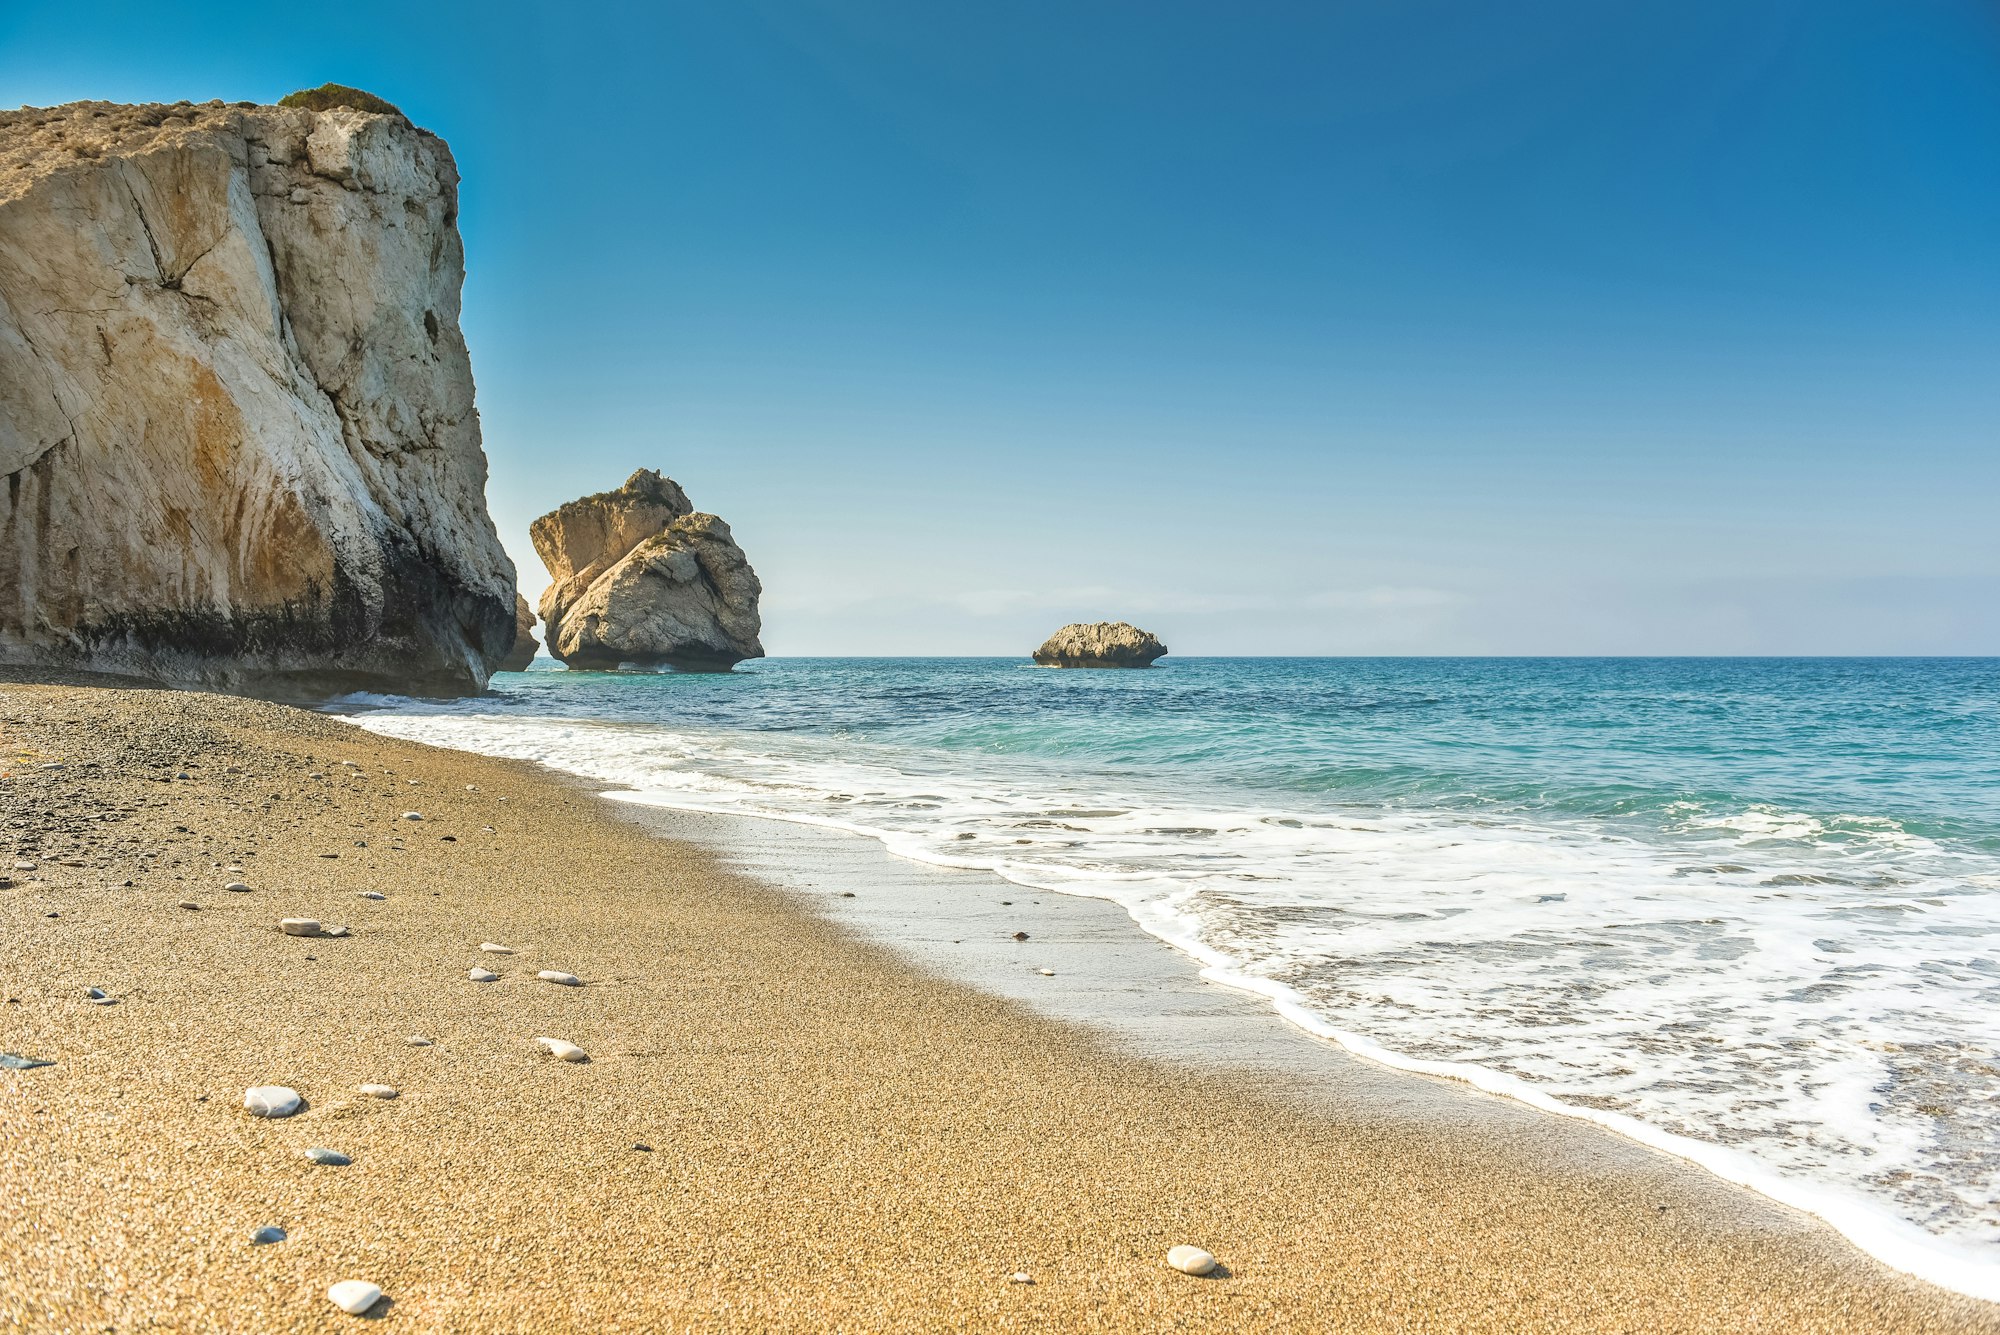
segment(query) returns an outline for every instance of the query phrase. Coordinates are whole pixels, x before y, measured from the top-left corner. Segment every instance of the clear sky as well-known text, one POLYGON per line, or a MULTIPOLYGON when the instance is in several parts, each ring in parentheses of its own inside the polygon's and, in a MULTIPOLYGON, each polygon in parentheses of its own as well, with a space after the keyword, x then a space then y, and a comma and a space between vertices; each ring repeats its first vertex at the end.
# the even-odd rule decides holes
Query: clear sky
POLYGON ((0 0, 0 101, 262 99, 333 79, 377 92, 450 141, 464 174, 465 314, 492 468, 492 508, 532 599, 547 580, 524 535, 535 514, 656 465, 731 524, 766 583, 766 646, 774 653, 1022 653, 1067 619, 1131 618, 1183 653, 2000 653, 2000 7, 1986 0, 1172 2, 1168 0, 710 0, 688 4, 152 3, 0 0))

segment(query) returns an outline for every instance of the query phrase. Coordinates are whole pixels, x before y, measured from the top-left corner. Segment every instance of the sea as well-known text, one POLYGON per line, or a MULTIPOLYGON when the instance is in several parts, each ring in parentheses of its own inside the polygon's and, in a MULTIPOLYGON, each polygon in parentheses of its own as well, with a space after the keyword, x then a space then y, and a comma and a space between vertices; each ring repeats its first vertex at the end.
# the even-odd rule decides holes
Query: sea
POLYGON ((549 664, 495 677, 490 695, 453 702, 353 696, 357 722, 388 735, 540 762, 654 805, 820 824, 876 839, 900 856, 945 867, 983 869, 1027 887, 1112 900, 1217 981, 1261 994, 1300 1027, 1386 1064, 1454 1078, 1640 1139, 1823 1218, 1882 1260, 1966 1293, 2000 1295, 2000 659, 1171 658, 1146 671, 1053 671, 1012 659, 785 659, 756 660, 726 674, 581 674, 549 664))

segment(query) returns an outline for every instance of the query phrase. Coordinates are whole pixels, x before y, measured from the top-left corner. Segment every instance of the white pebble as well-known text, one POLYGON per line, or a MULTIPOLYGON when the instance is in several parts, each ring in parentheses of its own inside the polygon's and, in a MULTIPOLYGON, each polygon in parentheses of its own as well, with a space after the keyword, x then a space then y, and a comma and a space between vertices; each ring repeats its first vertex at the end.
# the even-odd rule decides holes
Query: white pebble
POLYGON ((467 976, 471 981, 483 983, 497 981, 500 975, 496 973, 482 968, 475 967, 468 970, 467 976))
POLYGON ((537 977, 545 981, 565 986, 581 986, 583 982, 575 975, 555 970, 543 970, 538 972, 537 977))
POLYGON ((373 901, 382 901, 387 898, 383 893, 372 891, 359 892, 359 897, 373 901))
POLYGON ((565 1062, 582 1063, 590 1060, 584 1050, 571 1042, 551 1037, 541 1037, 536 1040, 552 1057, 565 1062))
POLYGON ((327 1297, 336 1306, 348 1314, 361 1315, 381 1300, 383 1293, 379 1285, 357 1280, 344 1280, 334 1284, 327 1290, 327 1297))
POLYGON ((424 818, 422 814, 418 812, 411 811, 402 813, 402 819, 410 821, 422 821, 424 818))
POLYGON ((223 887, 226 892, 239 893, 250 893, 253 889, 247 884, 237 881, 228 883, 223 887))
POLYGON ((281 1086, 259 1086, 247 1089, 244 1096, 244 1106, 252 1115, 263 1118, 280 1118, 289 1116, 299 1110, 302 1100, 295 1090, 281 1086))
POLYGON ((1031 1276, 1026 1272, 1017 1272, 1012 1273, 1009 1277, 1009 1281, 1016 1284, 1031 1284, 1034 1282, 1031 1276))
POLYGON ((37 869, 37 864, 31 861, 23 860, 18 860, 13 863, 13 870, 18 871, 33 871, 37 869))
POLYGON ((1201 1276, 1211 1273, 1218 1264, 1216 1257, 1204 1249, 1190 1245, 1178 1245, 1169 1250, 1166 1260, 1169 1266, 1186 1274, 1201 1276))
POLYGON ((483 952, 496 954, 509 955, 515 953, 514 948, 491 942, 483 942, 478 948, 483 952))
POLYGON ((387 1100, 399 1097, 399 1092, 395 1087, 385 1084, 370 1083, 359 1085, 357 1092, 368 1097, 387 1100))
POLYGON ((1048 969, 1041 969, 1037 972, 1042 976, 1046 976, 1051 977, 1055 976, 1055 971, 1048 969))
POLYGON ((470 792, 475 792, 479 791, 478 785, 474 784, 467 784, 465 787, 465 791, 470 792))
POLYGON ((287 918, 280 921, 279 927, 284 934, 307 937, 321 935, 322 925, 318 920, 306 918, 287 918))
POLYGON ((433 1045, 433 1040, 427 1037, 418 1035, 412 1035, 407 1038, 406 1042, 408 1046, 425 1047, 433 1045))
POLYGON ((322 934, 329 937, 344 937, 349 935, 350 930, 347 926, 342 925, 325 928, 322 934))

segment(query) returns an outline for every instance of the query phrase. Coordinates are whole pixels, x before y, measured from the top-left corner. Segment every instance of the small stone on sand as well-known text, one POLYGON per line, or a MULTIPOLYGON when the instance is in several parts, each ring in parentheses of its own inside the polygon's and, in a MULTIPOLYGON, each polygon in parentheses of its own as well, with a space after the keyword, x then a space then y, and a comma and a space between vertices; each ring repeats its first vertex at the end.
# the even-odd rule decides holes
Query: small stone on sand
POLYGON ((287 1235, 283 1228, 275 1226, 264 1226, 255 1230, 251 1235, 250 1240, 253 1245, 263 1245, 272 1244, 284 1241, 287 1235))
POLYGON ((1206 1250, 1190 1245, 1178 1245, 1169 1250, 1166 1260, 1169 1266, 1183 1273, 1196 1276, 1203 1276, 1212 1272, 1217 1266, 1217 1258, 1206 1250))
POLYGON ((1052 977, 1056 975, 1053 970, 1044 968, 1037 971, 1042 976, 1052 977))
POLYGON ((372 891, 359 892, 359 897, 373 901, 382 901, 387 898, 383 893, 372 891))
POLYGON ((590 1061, 584 1050, 571 1042, 551 1037, 539 1037, 536 1041, 553 1057, 564 1062, 581 1063, 590 1061))
POLYGON ((19 1070, 26 1070, 55 1065, 54 1061, 4 1052, 0 1052, 0 1068, 19 1070))
POLYGON ((1009 1277, 1009 1282, 1017 1284, 1031 1284, 1034 1282, 1031 1276, 1026 1272, 1017 1271, 1012 1273, 1009 1277))
POLYGON ((360 1085, 356 1092, 368 1097, 387 1100, 399 1097, 399 1092, 395 1087, 384 1084, 369 1083, 360 1085))
POLYGON ((351 1157, 339 1151, 325 1147, 311 1147, 304 1151, 304 1156, 314 1164, 328 1166, 346 1166, 352 1163, 351 1157))
POLYGON ((237 893, 249 893, 253 891, 249 885, 239 881, 227 883, 223 888, 226 892, 237 893))
POLYGON ((333 1284, 327 1291, 328 1300, 347 1314, 359 1315, 366 1312, 382 1299, 383 1293, 378 1285, 358 1280, 345 1280, 333 1284))
POLYGON ((199 904, 193 901, 187 900, 183 900, 178 903, 179 908, 192 911, 200 908, 199 904))
POLYGON ((417 812, 412 811, 402 813, 402 819, 409 821, 422 821, 424 818, 422 814, 417 812))
POLYGON ((483 983, 497 981, 500 975, 494 972, 481 968, 474 967, 468 970, 467 976, 471 981, 483 983))
POLYGON ((284 934, 305 937, 319 936, 322 932, 322 924, 317 920, 306 918, 287 918, 280 921, 279 928, 284 934))
POLYGON ((289 1116, 298 1111, 302 1103, 301 1097, 289 1087, 277 1086, 256 1086, 246 1090, 243 1102, 245 1109, 255 1116, 263 1118, 280 1118, 289 1116))
POLYGON ((418 1035, 411 1035, 406 1040, 407 1045, 418 1047, 425 1047, 433 1045, 433 1040, 427 1037, 418 1035))
POLYGON ((514 948, 491 942, 483 942, 478 948, 483 952, 496 954, 509 955, 515 953, 514 948))
POLYGON ((31 861, 18 860, 13 863, 13 870, 18 871, 33 871, 37 869, 37 864, 31 861))
POLYGON ((575 975, 555 970, 543 970, 538 972, 537 977, 545 981, 564 986, 582 986, 582 981, 575 975))
POLYGON ((1024 931, 1017 931, 1012 934, 1012 939, 1019 941, 1024 941, 1030 939, 1029 934, 1024 931))
POLYGON ((345 937, 350 934, 350 929, 344 924, 323 929, 322 935, 336 938, 345 937))

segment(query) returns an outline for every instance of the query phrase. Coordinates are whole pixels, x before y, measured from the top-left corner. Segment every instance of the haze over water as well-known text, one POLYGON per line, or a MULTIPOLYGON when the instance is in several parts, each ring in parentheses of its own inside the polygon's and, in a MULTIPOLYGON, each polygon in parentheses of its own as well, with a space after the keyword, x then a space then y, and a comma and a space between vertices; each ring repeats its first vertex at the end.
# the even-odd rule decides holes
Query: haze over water
POLYGON ((1820 1212, 1872 1251, 1955 1286, 1987 1293, 2000 1277, 2000 661, 1885 659, 1172 659, 1154 672, 1052 672, 1005 659, 757 661, 725 676, 617 676, 540 670, 496 678, 497 695, 449 704, 385 700, 361 721, 395 735, 545 762, 671 805, 827 823, 873 835, 900 854, 944 865, 985 868, 1025 885, 1111 898, 1226 979, 1272 994, 1299 1023, 1387 1061, 1455 1072, 1532 1101, 1599 1118, 1820 1212))

